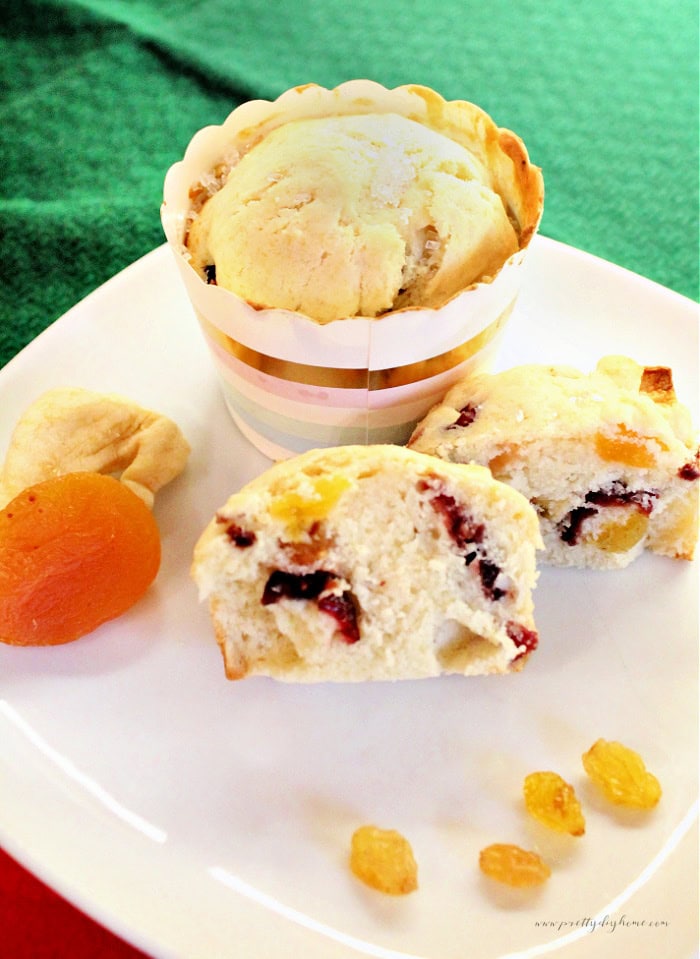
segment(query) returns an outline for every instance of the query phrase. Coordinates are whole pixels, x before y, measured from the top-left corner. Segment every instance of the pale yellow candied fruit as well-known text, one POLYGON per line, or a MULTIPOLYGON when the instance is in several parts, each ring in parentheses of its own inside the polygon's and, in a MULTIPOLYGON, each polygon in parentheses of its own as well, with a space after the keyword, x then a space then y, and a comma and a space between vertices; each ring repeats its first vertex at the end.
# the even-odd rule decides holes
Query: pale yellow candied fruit
POLYGON ((164 415, 140 406, 127 397, 115 394, 105 394, 77 387, 56 387, 43 393, 24 412, 14 428, 4 464, 0 464, 0 506, 5 505, 27 487, 71 473, 92 472, 113 475, 140 497, 149 508, 153 507, 155 494, 183 471, 190 453, 190 446, 177 425, 164 415))
POLYGON ((650 536, 647 546, 654 552, 680 559, 693 560, 698 538, 698 486, 696 482, 686 495, 668 503, 650 536))
POLYGON ((350 481, 347 477, 338 474, 316 476, 311 479, 312 491, 309 495, 302 495, 295 491, 282 493, 273 500, 270 506, 270 515, 285 522, 290 537, 298 537, 308 530, 312 524, 325 518, 344 492, 350 485, 350 481))
POLYGON ((355 830, 351 842, 350 867, 354 875, 370 887, 390 895, 404 895, 418 889, 417 866, 410 843, 398 831, 383 829, 368 824, 355 830))

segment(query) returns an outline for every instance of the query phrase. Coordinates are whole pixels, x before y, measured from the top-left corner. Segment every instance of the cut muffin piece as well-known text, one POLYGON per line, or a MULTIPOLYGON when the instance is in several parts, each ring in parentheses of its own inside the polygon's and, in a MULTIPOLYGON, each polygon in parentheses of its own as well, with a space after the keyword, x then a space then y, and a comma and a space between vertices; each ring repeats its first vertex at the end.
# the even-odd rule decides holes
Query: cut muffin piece
POLYGON ((458 383, 415 429, 409 447, 454 463, 478 463, 489 467, 495 477, 525 494, 537 510, 546 551, 543 561, 553 565, 610 568, 624 567, 645 549, 674 558, 692 559, 698 534, 698 448, 689 410, 676 399, 670 368, 644 367, 624 356, 607 356, 588 374, 563 366, 525 365, 500 373, 473 376, 458 383))
POLYGON ((207 600, 230 680, 259 673, 290 681, 348 681, 420 678, 449 673, 472 675, 518 670, 537 643, 531 594, 536 580, 535 550, 541 546, 536 514, 526 499, 479 467, 454 465, 396 446, 350 446, 308 452, 276 465, 232 496, 211 521, 196 546, 192 570, 202 598, 207 600))

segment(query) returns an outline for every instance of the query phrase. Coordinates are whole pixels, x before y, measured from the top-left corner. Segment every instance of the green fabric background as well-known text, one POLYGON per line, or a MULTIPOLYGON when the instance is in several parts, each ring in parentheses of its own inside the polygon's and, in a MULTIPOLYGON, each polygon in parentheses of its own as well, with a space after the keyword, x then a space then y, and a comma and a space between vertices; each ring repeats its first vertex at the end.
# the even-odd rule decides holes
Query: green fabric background
POLYGON ((199 126, 220 122, 237 103, 252 97, 273 98, 291 85, 312 81, 331 86, 353 77, 369 77, 389 86, 412 82, 430 85, 447 97, 473 100, 524 138, 534 161, 544 169, 546 196, 542 233, 609 259, 693 298, 698 298, 698 17, 696 0, 520 0, 320 0, 303 3, 277 3, 264 0, 63 0, 6 0, 0 24, 1 153, 0 238, 1 271, 0 366, 74 303, 113 274, 163 241, 158 213, 163 175, 199 126))

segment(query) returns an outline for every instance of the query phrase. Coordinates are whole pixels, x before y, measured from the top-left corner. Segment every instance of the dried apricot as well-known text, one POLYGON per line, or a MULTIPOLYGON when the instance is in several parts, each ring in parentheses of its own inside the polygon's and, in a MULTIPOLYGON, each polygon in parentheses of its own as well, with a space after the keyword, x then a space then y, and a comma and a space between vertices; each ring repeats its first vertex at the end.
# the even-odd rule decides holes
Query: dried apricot
POLYGON ((598 432, 595 437, 595 445, 596 451, 600 458, 607 462, 615 462, 642 469, 655 467, 657 460, 656 454, 658 450, 666 450, 667 446, 659 438, 641 435, 627 428, 623 423, 618 423, 616 435, 610 436, 598 432))
POLYGON ((114 478, 90 471, 60 475, 23 490, 0 513, 0 641, 14 645, 54 645, 70 642, 126 611, 143 595, 157 574, 161 554, 159 530, 150 510, 137 495, 114 478))
POLYGON ((523 787, 526 809, 532 816, 545 825, 557 831, 577 836, 583 835, 585 831, 585 820, 573 787, 569 784, 556 772, 533 772, 525 778, 523 787))
POLYGON ((606 798, 615 804, 640 809, 650 809, 657 805, 661 797, 662 791, 658 779, 648 771, 640 755, 633 750, 618 742, 598 739, 582 758, 584 769, 592 781, 601 788, 606 798))
POLYGON ((513 844, 496 843, 481 850, 479 857, 479 864, 481 871, 492 879, 510 886, 524 888, 540 885, 546 881, 551 874, 551 870, 537 853, 525 850, 513 844))
POLYGON ((391 895, 401 895, 409 893, 417 889, 417 866, 410 843, 399 832, 367 825, 359 828, 354 832, 351 842, 350 868, 357 877, 370 887, 391 895))

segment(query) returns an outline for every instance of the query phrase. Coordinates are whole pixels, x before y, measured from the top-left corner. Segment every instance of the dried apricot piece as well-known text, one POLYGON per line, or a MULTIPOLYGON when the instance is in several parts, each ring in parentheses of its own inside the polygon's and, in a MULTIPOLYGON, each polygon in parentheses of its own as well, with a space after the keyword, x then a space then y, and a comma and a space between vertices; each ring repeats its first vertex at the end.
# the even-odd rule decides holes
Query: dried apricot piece
POLYGON ((499 476, 501 472, 508 469, 518 457, 519 449, 516 445, 508 444, 489 460, 488 465, 494 475, 499 476))
POLYGON ((525 778, 523 788, 526 809, 535 819, 554 830, 576 836, 582 836, 585 831, 585 820, 573 787, 558 774, 550 771, 532 772, 525 778))
POLYGON ((641 435, 627 428, 623 423, 619 423, 615 434, 611 436, 598 432, 595 437, 595 445, 596 451, 600 458, 607 462, 614 462, 640 468, 653 468, 657 463, 656 450, 650 445, 654 443, 658 450, 667 450, 666 446, 659 438, 641 435))
POLYGON ((159 530, 150 510, 136 494, 112 477, 90 471, 61 475, 25 489, 0 512, 0 641, 14 645, 56 645, 72 641, 126 611, 143 595, 157 574, 161 554, 159 530))
POLYGON ((676 399, 673 381, 672 370, 667 367, 658 366, 652 367, 647 366, 643 369, 638 392, 648 394, 656 403, 673 403, 676 399))
POLYGON ((644 762, 638 753, 619 742, 600 739, 582 756, 583 767, 590 778, 601 789, 608 800, 615 804, 640 809, 650 809, 657 805, 661 797, 662 791, 658 779, 646 769, 644 762))
POLYGON ((479 857, 479 864, 481 871, 492 879, 510 886, 522 888, 538 886, 544 883, 551 874, 551 870, 537 853, 523 849, 514 844, 496 843, 481 850, 479 857))
POLYGON ((404 895, 417 889, 417 866, 410 843, 398 831, 382 829, 371 825, 365 825, 354 831, 351 841, 350 868, 357 877, 370 887, 391 895, 404 895))

